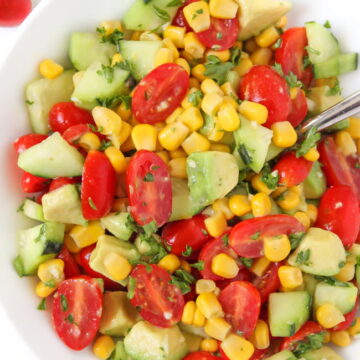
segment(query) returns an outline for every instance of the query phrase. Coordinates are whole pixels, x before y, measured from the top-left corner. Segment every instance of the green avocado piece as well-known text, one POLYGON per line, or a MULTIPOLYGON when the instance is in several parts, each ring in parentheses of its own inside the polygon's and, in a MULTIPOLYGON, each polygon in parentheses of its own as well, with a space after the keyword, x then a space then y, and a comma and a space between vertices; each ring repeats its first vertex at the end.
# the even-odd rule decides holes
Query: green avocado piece
POLYGON ((119 213, 111 213, 104 217, 100 219, 102 226, 106 229, 112 234, 116 237, 120 239, 125 241, 129 240, 134 231, 129 224, 130 214, 127 212, 121 212, 119 213))
POLYGON ((304 182, 304 193, 306 198, 309 199, 317 199, 321 198, 321 197, 326 190, 327 187, 326 178, 322 170, 321 171, 321 166, 319 162, 317 160, 313 165, 311 171, 308 176, 304 182))
POLYGON ((297 359, 294 354, 290 351, 288 350, 284 350, 267 358, 267 360, 297 360, 297 359))
POLYGON ((307 352, 302 355, 302 359, 307 360, 344 360, 344 358, 338 354, 332 349, 329 347, 323 346, 323 347, 317 350, 312 350, 307 352))

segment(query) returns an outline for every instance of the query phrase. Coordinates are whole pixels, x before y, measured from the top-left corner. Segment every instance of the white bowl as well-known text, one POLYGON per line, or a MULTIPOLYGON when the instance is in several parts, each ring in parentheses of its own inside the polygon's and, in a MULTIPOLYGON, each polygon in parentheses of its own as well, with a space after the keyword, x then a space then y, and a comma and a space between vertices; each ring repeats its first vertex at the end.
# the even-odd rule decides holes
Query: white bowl
MULTIPOLYGON (((70 33, 74 31, 93 31, 102 20, 120 18, 133 0, 43 0, 25 22, 11 52, 0 71, 0 147, 0 164, 2 164, 2 174, 0 181, 1 244, 0 259, 1 268, 0 275, 0 305, 5 311, 16 329, 16 339, 7 337, 6 319, 0 319, 0 333, 2 348, 2 359, 4 354, 14 354, 14 344, 21 349, 31 349, 34 356, 27 354, 27 359, 31 358, 45 360, 90 359, 88 351, 77 353, 66 348, 57 337, 51 326, 48 313, 36 310, 39 301, 34 294, 34 282, 29 279, 20 279, 13 270, 11 262, 16 253, 16 234, 19 229, 27 226, 24 219, 15 212, 25 194, 21 194, 19 172, 16 168, 16 158, 11 144, 17 137, 30 131, 24 104, 23 90, 26 83, 37 76, 37 69, 39 61, 44 58, 52 58, 61 62, 66 61, 67 47, 70 33)), ((360 52, 360 38, 358 34, 358 16, 360 8, 359 0, 348 0, 341 2, 337 0, 293 0, 294 8, 290 14, 290 26, 301 25, 306 21, 314 20, 324 24, 326 20, 330 21, 344 51, 353 51, 360 52)), ((344 94, 348 95, 360 87, 360 71, 343 76, 344 94)), ((360 342, 355 342, 352 346, 342 351, 346 360, 360 359, 360 342)))

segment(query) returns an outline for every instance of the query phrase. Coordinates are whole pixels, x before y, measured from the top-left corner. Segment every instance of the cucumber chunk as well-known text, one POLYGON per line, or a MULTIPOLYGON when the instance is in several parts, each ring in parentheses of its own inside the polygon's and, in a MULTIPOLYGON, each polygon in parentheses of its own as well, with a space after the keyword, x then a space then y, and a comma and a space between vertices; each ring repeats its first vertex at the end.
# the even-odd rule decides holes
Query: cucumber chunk
POLYGON ((25 200, 21 207, 21 212, 26 216, 31 219, 43 222, 45 221, 42 204, 41 205, 34 201, 30 199, 25 199, 25 200))
POLYGON ((132 360, 126 353, 123 340, 118 340, 116 344, 115 350, 110 358, 110 360, 132 360))
POLYGON ((267 358, 267 360, 297 360, 297 359, 294 354, 290 351, 288 350, 284 350, 267 358))
POLYGON ((123 212, 119 213, 111 213, 104 217, 100 219, 102 226, 105 228, 116 237, 120 239, 125 241, 129 240, 134 231, 129 224, 130 214, 127 212, 123 212))
POLYGON ((348 54, 344 54, 338 55, 329 59, 325 61, 314 65, 314 74, 316 79, 323 78, 334 77, 356 70, 358 66, 358 53, 350 53, 348 54))
POLYGON ((63 72, 61 75, 54 79, 47 79, 43 78, 31 82, 27 85, 25 90, 26 98, 26 105, 29 113, 31 125, 33 132, 43 134, 47 134, 49 130, 48 116, 52 106, 60 102, 68 102, 74 89, 73 82, 73 76, 76 71, 70 70, 63 72))
POLYGON ((18 162, 18 166, 22 169, 34 175, 46 178, 67 177, 72 177, 81 176, 84 162, 84 157, 57 132, 55 132, 42 142, 26 150, 19 155, 18 162))
POLYGON ((326 179, 321 167, 320 163, 317 160, 313 165, 311 170, 308 176, 304 182, 304 193, 306 198, 311 199, 317 199, 321 198, 321 197, 326 190, 327 186, 326 183, 326 179))
POLYGON ((302 359, 307 360, 344 360, 344 358, 338 354, 332 349, 329 347, 325 346, 317 350, 312 350, 307 352, 302 355, 302 359))

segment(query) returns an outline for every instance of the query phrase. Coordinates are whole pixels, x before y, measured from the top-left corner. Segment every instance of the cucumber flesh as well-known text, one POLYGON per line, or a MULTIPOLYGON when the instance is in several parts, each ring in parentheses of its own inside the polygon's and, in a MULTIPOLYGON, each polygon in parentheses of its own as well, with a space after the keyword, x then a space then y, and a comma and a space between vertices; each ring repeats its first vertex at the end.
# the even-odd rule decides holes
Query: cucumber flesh
POLYGON ((111 233, 116 237, 120 239, 125 241, 129 240, 134 231, 129 225, 130 214, 126 212, 122 212, 120 213, 111 213, 104 217, 100 219, 102 226, 104 227, 111 233))
POLYGON ((344 54, 338 55, 329 59, 325 61, 314 65, 314 74, 316 79, 334 77, 356 70, 358 66, 358 53, 350 53, 348 54, 344 54))
POLYGON ((30 199, 26 199, 21 207, 21 209, 22 213, 29 218, 35 220, 42 222, 45 222, 43 210, 43 206, 34 201, 30 199))

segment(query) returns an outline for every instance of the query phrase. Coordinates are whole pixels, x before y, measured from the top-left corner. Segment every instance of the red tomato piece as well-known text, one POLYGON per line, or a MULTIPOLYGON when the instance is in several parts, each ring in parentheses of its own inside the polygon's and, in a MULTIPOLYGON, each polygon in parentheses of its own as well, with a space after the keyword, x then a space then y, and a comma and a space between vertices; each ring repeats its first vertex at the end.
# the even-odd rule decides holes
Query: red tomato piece
POLYGON ((237 16, 233 19, 222 19, 211 17, 211 24, 209 29, 201 32, 195 33, 202 44, 209 48, 219 51, 227 50, 233 46, 237 40, 237 37, 240 30, 240 26, 239 21, 237 16))
POLYGON ((98 219, 108 214, 111 209, 114 198, 116 186, 116 176, 115 171, 109 160, 102 152, 96 151, 90 151, 85 160, 82 178, 81 196, 82 210, 84 218, 90 220, 98 219))
POLYGON ((185 358, 184 356, 183 360, 219 360, 219 357, 216 356, 211 354, 210 352, 204 351, 197 351, 199 352, 195 352, 188 354, 185 358))
POLYGON ((49 192, 53 191, 61 187, 66 185, 80 183, 81 181, 81 179, 77 178, 69 178, 63 177, 59 177, 52 180, 52 181, 49 188, 49 192))
POLYGON ((234 281, 222 290, 218 298, 225 314, 225 318, 232 326, 234 332, 241 332, 245 338, 249 338, 255 329, 257 321, 259 317, 261 305, 261 298, 258 289, 251 283, 243 281, 234 281))
POLYGON ((251 68, 249 72, 242 78, 239 89, 239 96, 241 100, 247 100, 262 104, 267 107, 269 113, 268 118, 264 126, 270 128, 273 123, 277 122, 286 121, 291 111, 291 99, 286 81, 271 67, 267 65, 258 65, 251 68))
POLYGON ((360 307, 360 301, 359 297, 358 297, 354 307, 353 310, 345 315, 345 320, 339 324, 335 326, 332 330, 335 331, 342 331, 346 330, 350 327, 351 327, 355 320, 360 307))
POLYGON ((188 32, 192 31, 192 30, 185 17, 183 11, 184 7, 194 2, 198 1, 200 0, 186 0, 184 4, 181 6, 179 8, 172 22, 172 25, 180 27, 184 27, 186 28, 186 32, 188 32))
POLYGON ((90 128, 88 124, 80 124, 69 127, 62 135, 65 140, 72 145, 76 145, 81 137, 83 135, 86 133, 91 132, 97 135, 100 139, 101 140, 107 140, 106 136, 101 134, 102 133, 97 132, 90 128))
POLYGON ((15 26, 21 24, 30 12, 32 7, 31 0, 0 0, 0 26, 15 26))
POLYGON ((187 93, 189 86, 189 76, 185 70, 179 65, 172 63, 168 63, 157 67, 142 79, 135 89, 132 100, 132 109, 134 116, 138 122, 152 124, 164 121, 181 103, 187 93))
POLYGON ((356 196, 350 187, 346 186, 335 186, 328 189, 321 198, 319 207, 317 220, 315 225, 321 228, 337 234, 346 248, 350 248, 355 242, 359 233, 360 223, 360 215, 358 203, 356 196))
POLYGON ((257 349, 255 349, 255 351, 251 358, 248 360, 260 360, 262 359, 267 355, 268 349, 261 350, 257 349))
POLYGON ((352 174, 353 181, 357 190, 358 198, 360 201, 359 193, 360 195, 360 156, 357 154, 352 154, 346 158, 348 166, 349 166, 351 174, 352 174))
POLYGON ((182 220, 177 221, 166 224, 162 231, 162 238, 166 245, 171 247, 171 252, 177 255, 182 255, 188 245, 192 248, 192 254, 197 251, 201 249, 211 238, 207 232, 205 226, 204 221, 207 216, 200 214, 194 216, 190 219, 182 220))
POLYGON ((165 328, 170 327, 180 321, 184 306, 184 298, 179 288, 171 283, 171 275, 165 270, 156 265, 137 265, 132 272, 131 276, 135 281, 134 297, 130 300, 132 304, 141 308, 140 315, 147 321, 156 326, 165 328))
POLYGON ((28 134, 20 137, 14 141, 13 145, 18 154, 19 154, 31 147, 38 144, 44 140, 48 137, 47 135, 37 134, 28 134))
POLYGON ((313 163, 309 161, 302 157, 296 157, 295 152, 290 152, 282 156, 279 161, 272 170, 277 170, 279 175, 279 184, 288 187, 296 186, 303 182, 308 176, 312 168, 313 163))
POLYGON ((64 245, 62 249, 56 258, 63 260, 65 265, 64 268, 64 272, 66 280, 67 279, 75 277, 80 275, 81 274, 80 269, 77 263, 73 257, 65 246, 64 245))
POLYGON ((78 107, 72 102, 62 102, 54 105, 51 109, 49 115, 49 124, 52 131, 56 131, 62 134, 69 128, 76 125, 83 124, 90 124, 95 125, 92 115, 89 111, 78 107))
POLYGON ((278 274, 278 270, 282 263, 272 263, 261 277, 258 277, 252 282, 259 291, 261 299, 262 304, 266 303, 271 293, 275 292, 279 289, 281 285, 280 280, 278 274))
POLYGON ((288 235, 299 232, 305 231, 304 226, 295 218, 288 215, 278 214, 280 215, 271 215, 245 220, 234 226, 230 233, 229 243, 233 250, 241 257, 256 258, 263 256, 263 238, 267 236, 276 236, 284 234, 288 235))
POLYGON ((74 350, 81 350, 88 346, 94 339, 98 331, 102 310, 102 293, 96 280, 85 276, 64 280, 58 288, 53 300, 52 317, 55 330, 62 341, 70 348, 74 350))
POLYGON ((306 116, 308 111, 308 107, 306 97, 303 91, 299 90, 297 95, 295 99, 292 99, 292 108, 287 120, 294 126, 292 127, 297 127, 304 120, 306 116))
POLYGON ((251 281, 252 277, 252 275, 248 269, 247 268, 243 268, 241 269, 240 269, 237 275, 237 276, 232 279, 228 279, 217 281, 216 282, 217 287, 222 290, 232 282, 235 281, 251 281))
POLYGON ((50 181, 49 179, 36 176, 31 174, 27 172, 24 172, 22 176, 22 188, 25 193, 33 193, 40 192, 47 189, 50 181))
POLYGON ((143 225, 155 221, 159 228, 166 223, 171 215, 172 207, 172 191, 169 170, 167 166, 161 158, 153 152, 145 150, 137 151, 132 158, 126 170, 126 186, 132 215, 138 224, 143 225))

